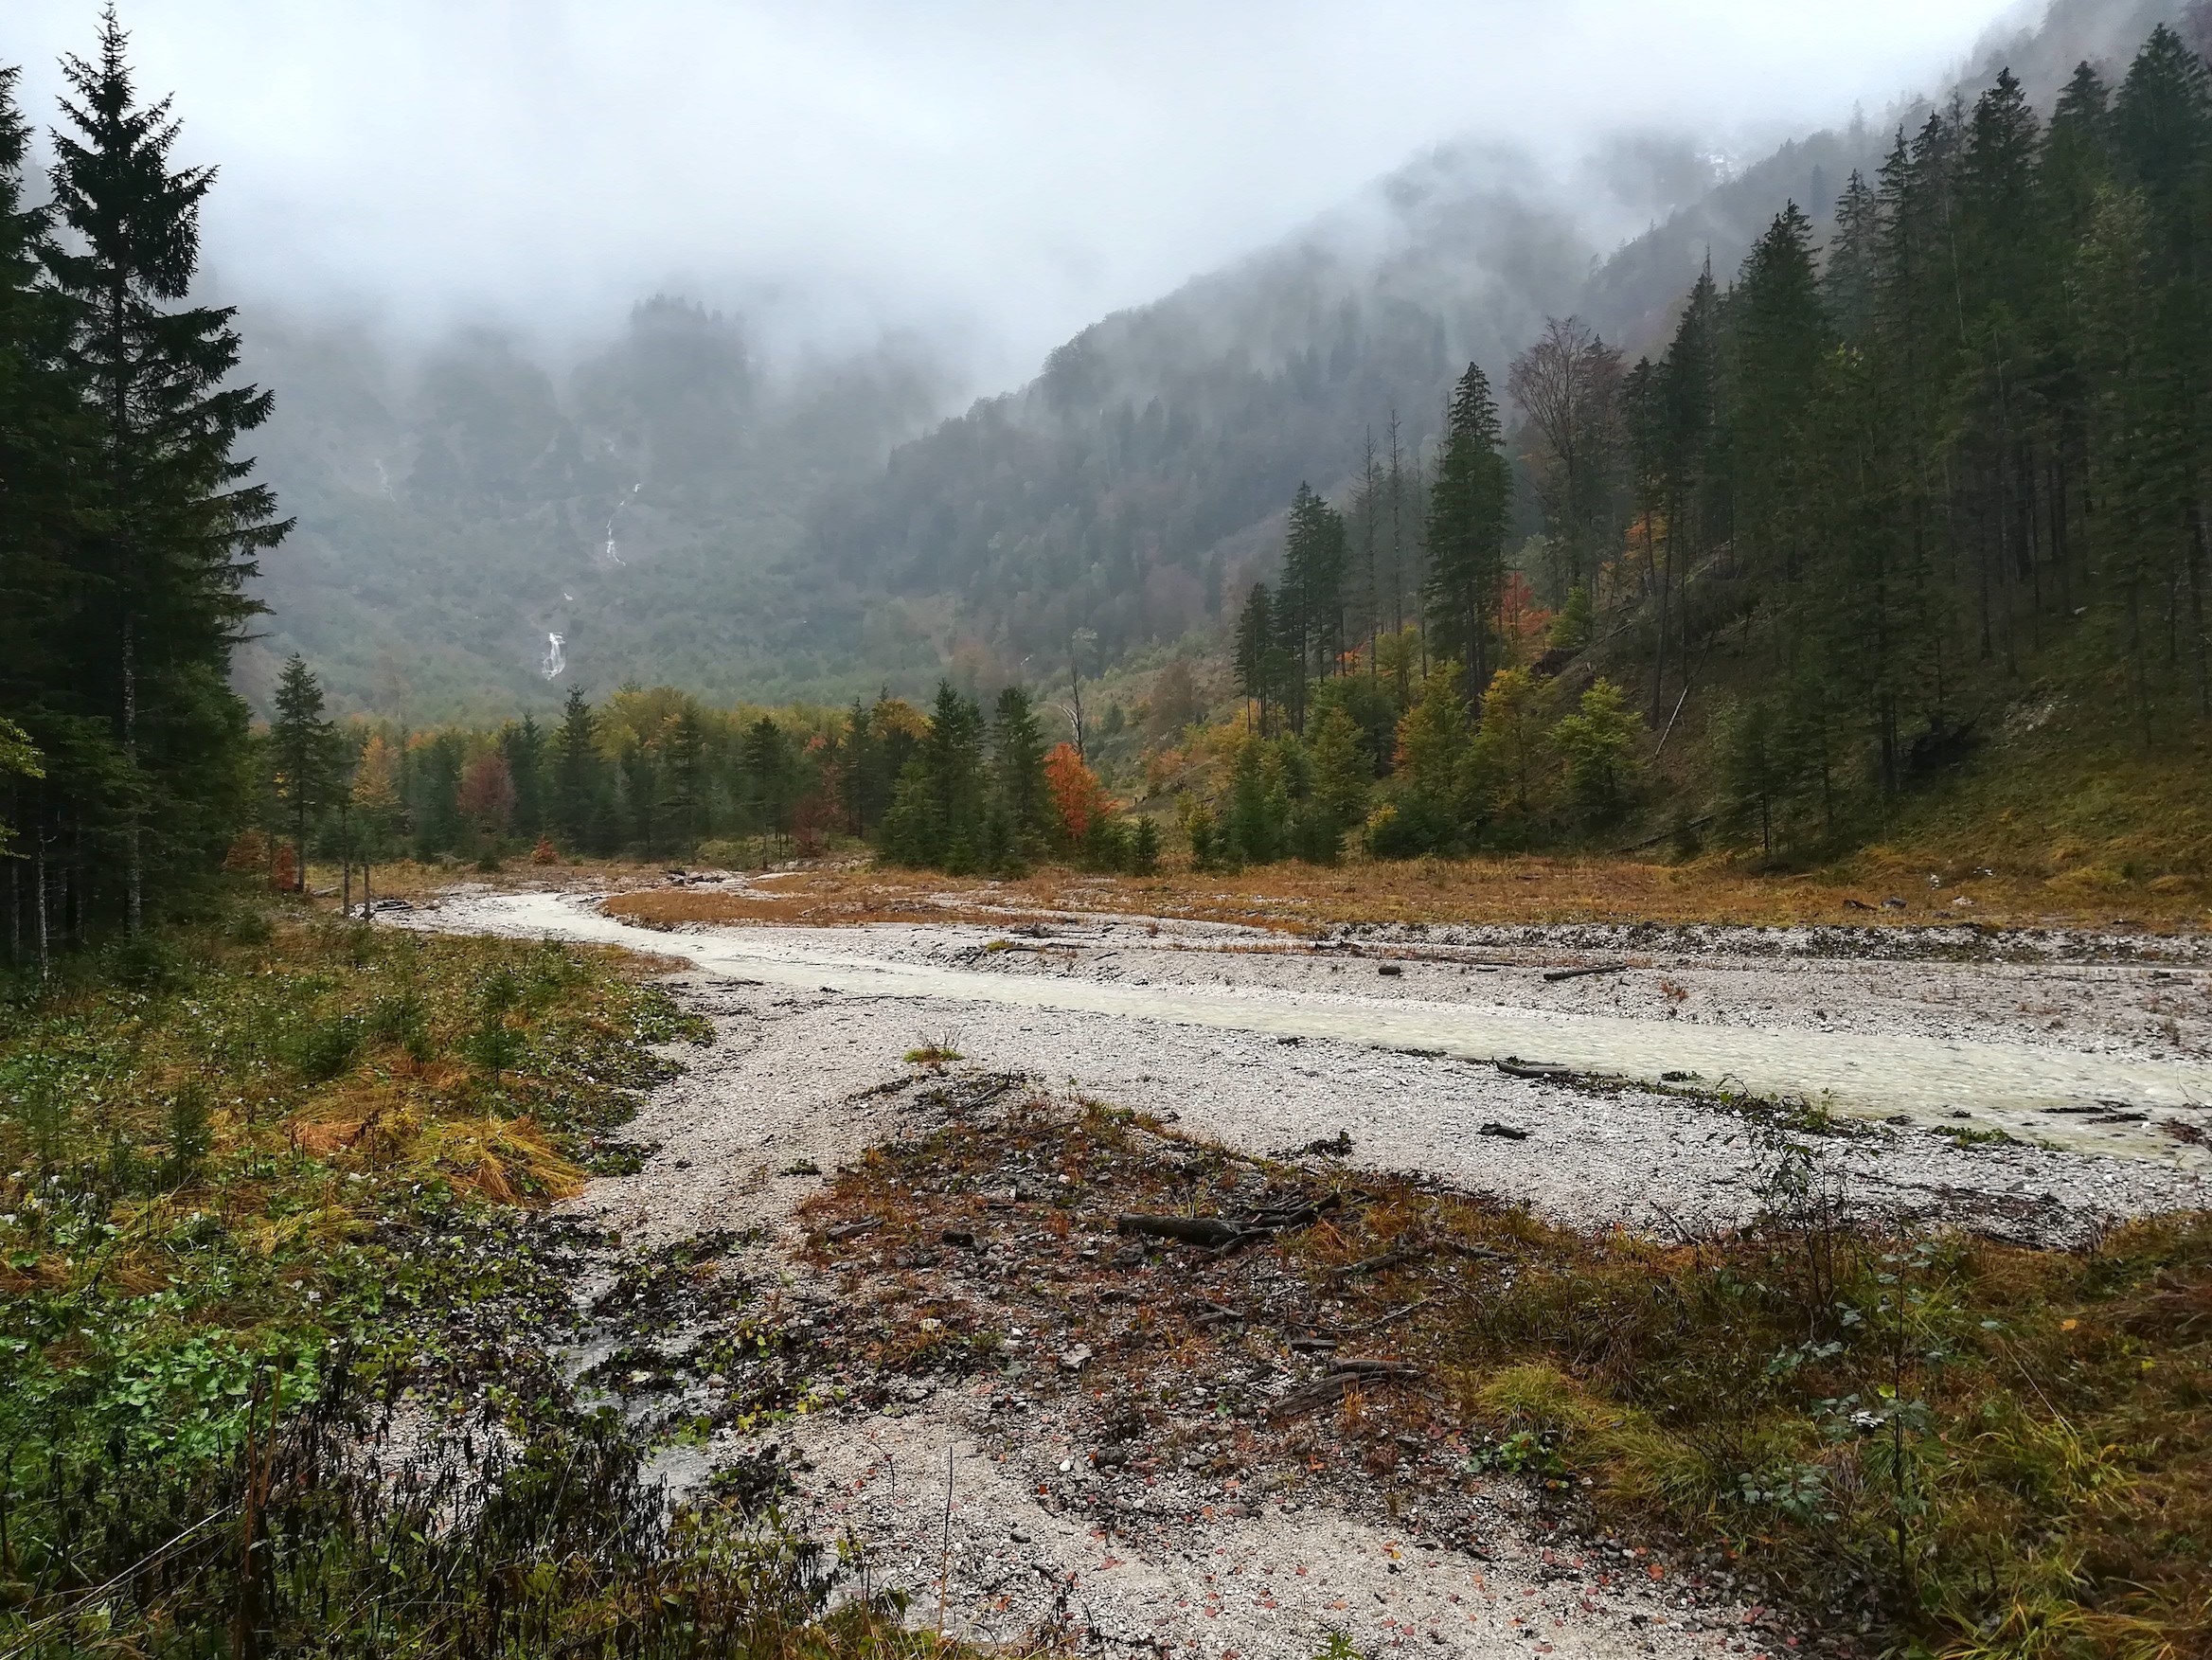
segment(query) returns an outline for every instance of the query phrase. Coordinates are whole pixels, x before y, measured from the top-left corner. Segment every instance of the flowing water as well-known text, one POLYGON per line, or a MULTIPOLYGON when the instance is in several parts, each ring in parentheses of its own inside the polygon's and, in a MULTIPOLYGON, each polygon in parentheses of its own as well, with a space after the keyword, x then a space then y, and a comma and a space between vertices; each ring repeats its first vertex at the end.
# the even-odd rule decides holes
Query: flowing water
POLYGON ((730 978, 872 998, 935 999, 1339 1042, 1486 1062, 1507 1057, 1656 1084, 1671 1073, 1764 1097, 1798 1096, 1849 1115, 1949 1121, 1956 1113, 2049 1144, 2167 1158, 2184 1156, 2180 1141, 2158 1131, 2161 1118, 2212 1129, 2212 1067, 2199 1062, 2132 1060, 2050 1044, 1658 1021, 1471 1002, 1367 999, 1290 989, 1109 981, 1069 973, 1008 973, 870 956, 862 932, 738 926, 672 934, 624 923, 552 893, 480 896, 459 901, 441 925, 613 944, 689 960, 703 971, 730 978), (2148 1114, 2142 1122, 2109 1122, 2123 1114, 2148 1114))

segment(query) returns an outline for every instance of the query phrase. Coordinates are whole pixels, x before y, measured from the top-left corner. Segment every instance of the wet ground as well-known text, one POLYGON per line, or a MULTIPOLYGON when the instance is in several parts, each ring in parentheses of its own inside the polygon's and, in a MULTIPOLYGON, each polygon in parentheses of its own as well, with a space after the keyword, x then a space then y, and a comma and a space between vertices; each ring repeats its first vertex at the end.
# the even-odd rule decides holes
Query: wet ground
MULTIPOLYGON (((682 1335, 686 1344, 726 1342, 733 1328, 831 1331, 900 1290, 901 1268, 857 1240, 826 1262, 800 1217, 838 1167, 936 1133, 994 1077, 1036 1097, 1138 1110, 1238 1155, 1293 1154, 1333 1169, 1406 1171, 1569 1223, 1692 1232, 1733 1224, 1756 1209, 1781 1133, 1811 1147, 1864 1212, 1957 1223, 2032 1244, 2074 1244, 2122 1216, 2204 1204, 2209 975, 2185 951, 2127 963, 2094 946, 1988 948, 1933 930, 1928 951, 1866 958, 1730 930, 1647 937, 1308 940, 1200 924, 1012 917, 1001 933, 969 927, 655 931, 616 924, 573 896, 461 894, 415 920, 435 926, 617 941, 694 964, 671 984, 717 1030, 630 1132, 652 1151, 636 1175, 598 1180, 578 1206, 618 1235, 629 1262, 715 1237, 725 1272, 754 1289, 682 1335), (1609 1078, 1500 1070, 1504 1056, 1609 1078), (962 1056, 936 1073, 904 1059, 928 1047, 962 1056)), ((1241 1469, 1234 1415, 1210 1397, 1147 1429, 1152 1468, 1101 1475, 1082 1359, 1017 1331, 1002 1370, 953 1381, 880 1356, 789 1384, 821 1410, 720 1433, 707 1448, 671 1451, 665 1469, 681 1482, 774 1449, 797 1514, 866 1542, 871 1575, 910 1592, 918 1618, 1008 1642, 1045 1629, 1109 1651, 1306 1657, 1339 1629, 1363 1648, 1582 1655, 1765 1653, 1785 1636, 1819 1641, 1817 1625, 1782 1630, 1721 1562, 1638 1558, 1637 1544, 1561 1534, 1514 1481, 1441 1479, 1457 1450, 1417 1443, 1384 1479, 1270 1485, 1241 1469)), ((669 1387, 711 1400, 731 1375, 679 1365, 669 1387)), ((1296 1386, 1288 1358, 1252 1388, 1296 1386)), ((988 1308, 988 1275, 959 1294, 988 1308)), ((1107 1237, 1053 1248, 1114 1250, 1107 1237)))

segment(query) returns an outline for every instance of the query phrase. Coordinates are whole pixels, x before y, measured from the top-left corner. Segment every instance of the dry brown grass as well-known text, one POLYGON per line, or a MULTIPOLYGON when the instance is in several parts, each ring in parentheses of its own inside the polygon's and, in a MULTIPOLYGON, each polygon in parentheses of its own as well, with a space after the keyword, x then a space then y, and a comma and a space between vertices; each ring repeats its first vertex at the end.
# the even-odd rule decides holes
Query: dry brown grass
POLYGON ((1458 861, 1365 862, 1328 868, 1290 863, 1230 875, 1179 870, 1139 879, 1050 869, 1007 883, 841 864, 793 873, 765 887, 731 892, 668 886, 620 893, 607 902, 608 913, 651 926, 748 921, 821 927, 887 921, 1009 925, 1037 911, 1167 917, 1250 925, 1298 936, 1342 923, 1487 924, 1599 922, 1924 925, 1968 921, 2003 926, 2111 926, 2118 919, 2158 930, 2197 930, 2212 918, 2194 884, 2084 888, 2066 881, 1865 863, 1873 875, 1856 883, 1823 875, 1760 875, 1717 858, 1675 866, 1621 859, 1525 857, 1458 861), (1882 907, 1891 895, 1907 901, 1902 911, 1882 907))
MULTIPOLYGON (((593 860, 537 866, 526 856, 507 859, 496 871, 483 871, 467 862, 421 863, 406 860, 373 866, 369 881, 373 899, 400 898, 419 902, 460 885, 476 883, 502 889, 526 887, 572 889, 638 886, 661 880, 674 865, 668 861, 593 860)), ((325 901, 338 897, 343 889, 341 866, 317 859, 308 863, 305 881, 311 895, 325 901)), ((352 879, 352 898, 357 904, 362 897, 361 873, 357 866, 352 879)))

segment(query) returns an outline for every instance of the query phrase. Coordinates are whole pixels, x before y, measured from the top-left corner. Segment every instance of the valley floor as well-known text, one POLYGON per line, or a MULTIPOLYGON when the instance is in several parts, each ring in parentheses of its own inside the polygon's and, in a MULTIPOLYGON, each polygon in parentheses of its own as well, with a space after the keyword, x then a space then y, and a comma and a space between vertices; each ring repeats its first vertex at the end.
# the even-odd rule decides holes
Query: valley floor
MULTIPOLYGON (((1810 1148, 1816 1170, 1861 1215, 1953 1224, 2034 1247, 2082 1244, 2126 1218, 2204 1207, 2212 1114, 2212 954, 2200 937, 1900 930, 1485 926, 1305 930, 1035 908, 1023 894, 966 888, 944 900, 945 921, 767 927, 683 919, 785 910, 776 877, 632 892, 453 890, 405 915, 417 926, 622 943, 685 965, 669 985, 717 1033, 634 1128, 652 1151, 637 1174, 596 1180, 577 1205, 619 1235, 626 1258, 726 1230, 762 1229, 740 1271, 776 1291, 776 1323, 855 1330, 884 1306, 966 1294, 1010 1321, 1012 1283, 961 1285, 963 1253, 824 1260, 819 1210, 840 1169, 874 1169, 871 1151, 928 1139, 1012 1086, 1038 1099, 1129 1110, 1255 1173, 1264 1160, 1332 1172, 1395 1172, 1580 1227, 1618 1224, 1661 1238, 1712 1238, 1759 1208, 1785 1143, 1810 1148)), ((1419 1484, 1420 1450, 1398 1471, 1352 1482, 1222 1477, 1190 1424, 1171 1439, 1204 1452, 1108 1477, 1082 1351, 1027 1348, 1012 1326, 1004 1367, 953 1382, 926 1369, 842 1408, 667 1455, 678 1482, 772 1443, 815 1526, 864 1541, 875 1579, 911 1590, 918 1618, 1001 1641, 1049 1626, 1114 1651, 1306 1657, 1338 1629, 1365 1650, 1409 1644, 1444 1652, 1754 1653, 1783 1633, 1716 1562, 1646 1574, 1630 1548, 1556 1531, 1510 1479, 1419 1484)), ((1047 1237, 1017 1183, 975 1241, 1005 1264, 1064 1245, 1079 1267, 1113 1251, 1113 1190, 1078 1203, 1073 1244, 1047 1237)), ((1262 1357, 1253 1385, 1286 1388, 1292 1372, 1262 1357)), ((1199 1296, 1203 1276, 1143 1294, 1199 1296)))

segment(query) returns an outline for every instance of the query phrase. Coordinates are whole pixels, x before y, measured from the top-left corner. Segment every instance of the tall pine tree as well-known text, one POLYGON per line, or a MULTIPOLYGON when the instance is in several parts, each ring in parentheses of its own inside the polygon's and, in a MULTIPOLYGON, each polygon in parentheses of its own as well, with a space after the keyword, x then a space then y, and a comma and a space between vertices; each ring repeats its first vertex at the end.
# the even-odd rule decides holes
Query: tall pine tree
POLYGON ((1471 693, 1478 693, 1487 683, 1493 657, 1492 639, 1505 571, 1505 545, 1509 521, 1511 488, 1510 467, 1502 452, 1502 428, 1490 383, 1478 365, 1470 363, 1448 404, 1428 505, 1428 623, 1440 655, 1456 657, 1471 674, 1471 693))
POLYGON ((140 104, 126 58, 127 40, 112 8, 104 15, 95 60, 69 57, 51 180, 56 212, 67 234, 46 253, 53 280, 71 309, 70 362, 100 423, 94 498, 100 529, 79 542, 75 577, 97 600, 78 611, 69 648, 78 703, 112 724, 128 788, 118 814, 129 928, 141 926, 145 871, 207 855, 236 816, 236 759, 244 741, 244 707, 227 687, 228 654, 241 628, 260 607, 242 591, 258 554, 287 533, 269 489, 247 482, 253 462, 234 455, 238 438, 268 419, 270 394, 230 382, 240 355, 230 310, 185 305, 198 264, 198 212, 216 177, 211 168, 172 169, 169 160, 179 132, 168 100, 140 104))

